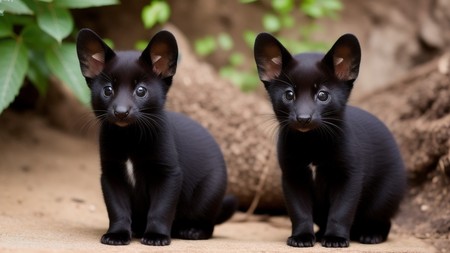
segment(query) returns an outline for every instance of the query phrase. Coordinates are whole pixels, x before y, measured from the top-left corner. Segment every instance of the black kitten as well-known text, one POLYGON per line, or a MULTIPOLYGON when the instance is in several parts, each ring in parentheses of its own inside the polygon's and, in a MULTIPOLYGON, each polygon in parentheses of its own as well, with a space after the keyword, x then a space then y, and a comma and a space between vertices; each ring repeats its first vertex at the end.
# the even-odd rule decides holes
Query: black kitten
POLYGON ((176 40, 170 32, 162 31, 156 34, 142 53, 132 51, 114 52, 92 30, 82 29, 77 37, 77 51, 82 72, 92 93, 92 106, 96 116, 101 122, 100 136, 101 184, 110 222, 108 232, 100 239, 103 244, 120 245, 130 244, 131 236, 141 237, 141 243, 149 245, 170 245, 171 236, 186 239, 206 239, 212 236, 214 225, 229 219, 236 208, 236 200, 232 197, 224 198, 227 181, 226 167, 219 147, 210 134, 196 122, 180 114, 164 111, 166 96, 176 70, 178 51, 176 40))
POLYGON ((296 247, 312 247, 317 237, 325 247, 348 247, 350 239, 365 243, 379 243, 386 240, 391 226, 391 219, 397 211, 405 189, 406 181, 404 167, 398 148, 392 135, 382 122, 369 113, 346 104, 359 70, 361 53, 357 38, 349 33, 340 37, 327 54, 306 53, 293 56, 285 49, 281 43, 269 34, 263 33, 256 38, 254 53, 259 75, 270 97, 276 117, 279 122, 278 158, 282 173, 282 185, 286 203, 292 224, 292 235, 288 239, 287 244, 296 247), (313 229, 313 221, 319 226, 320 230, 315 235, 313 229))

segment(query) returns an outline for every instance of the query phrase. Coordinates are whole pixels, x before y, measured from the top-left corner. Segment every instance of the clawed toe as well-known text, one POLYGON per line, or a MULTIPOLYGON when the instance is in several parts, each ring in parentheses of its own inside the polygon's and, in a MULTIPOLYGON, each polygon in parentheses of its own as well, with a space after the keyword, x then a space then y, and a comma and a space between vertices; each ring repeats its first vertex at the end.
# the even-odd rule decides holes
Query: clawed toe
POLYGON ((127 232, 121 232, 117 233, 107 233, 103 235, 101 239, 101 243, 109 245, 127 245, 130 243, 131 239, 131 237, 129 233, 127 232))
POLYGON ((348 239, 336 236, 324 236, 322 239, 321 243, 323 247, 338 248, 349 247, 349 241, 348 239))
POLYGON ((315 236, 310 234, 305 234, 307 235, 302 235, 290 236, 287 241, 287 243, 289 246, 298 247, 313 247, 315 243, 315 236))
POLYGON ((384 240, 383 236, 379 235, 361 235, 359 239, 360 243, 367 244, 377 244, 383 242, 384 240))
POLYGON ((146 245, 157 246, 165 246, 170 244, 171 242, 171 240, 169 236, 159 234, 151 233, 145 233, 141 239, 141 243, 146 245))
POLYGON ((212 234, 213 233, 204 229, 196 228, 187 228, 185 229, 181 229, 175 232, 175 237, 182 239, 191 240, 200 240, 209 239, 211 236, 212 234))

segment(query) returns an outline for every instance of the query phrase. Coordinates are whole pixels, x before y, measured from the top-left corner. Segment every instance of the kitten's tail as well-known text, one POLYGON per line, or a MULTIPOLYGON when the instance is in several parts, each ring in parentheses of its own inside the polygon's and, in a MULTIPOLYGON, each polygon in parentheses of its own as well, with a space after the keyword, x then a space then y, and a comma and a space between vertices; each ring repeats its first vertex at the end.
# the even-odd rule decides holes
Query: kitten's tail
POLYGON ((233 195, 226 195, 223 200, 221 209, 216 220, 215 224, 220 224, 226 221, 231 218, 237 209, 238 207, 238 199, 233 195))

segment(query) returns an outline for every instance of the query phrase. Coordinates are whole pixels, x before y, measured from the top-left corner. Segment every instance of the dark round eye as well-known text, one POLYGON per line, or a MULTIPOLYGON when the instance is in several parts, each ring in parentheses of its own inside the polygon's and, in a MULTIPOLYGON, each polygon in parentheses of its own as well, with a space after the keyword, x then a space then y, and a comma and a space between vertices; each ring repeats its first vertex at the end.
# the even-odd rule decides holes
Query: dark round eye
POLYGON ((139 97, 144 97, 147 91, 148 90, 144 87, 140 86, 136 89, 136 95, 139 97))
POLYGON ((284 95, 286 99, 286 100, 290 101, 294 100, 295 96, 294 92, 290 90, 286 91, 284 95))
POLYGON ((323 91, 319 91, 317 95, 317 99, 323 102, 328 100, 329 98, 329 94, 327 92, 323 91))
POLYGON ((113 88, 110 86, 106 86, 105 88, 104 86, 104 91, 103 91, 105 96, 109 97, 109 96, 113 95, 114 91, 113 93, 113 88))

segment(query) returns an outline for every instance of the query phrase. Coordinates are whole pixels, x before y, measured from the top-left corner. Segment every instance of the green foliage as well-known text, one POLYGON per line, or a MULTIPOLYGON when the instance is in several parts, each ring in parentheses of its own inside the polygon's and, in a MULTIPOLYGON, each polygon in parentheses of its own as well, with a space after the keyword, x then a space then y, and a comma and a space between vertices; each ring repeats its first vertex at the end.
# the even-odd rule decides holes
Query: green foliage
POLYGON ((72 18, 68 10, 64 8, 56 7, 48 4, 42 7, 44 8, 40 8, 37 16, 37 22, 40 28, 55 39, 61 44, 62 40, 70 34, 74 27, 72 18))
POLYGON ((15 99, 26 77, 37 89, 42 96, 47 92, 49 76, 53 75, 63 81, 83 103, 89 103, 89 92, 84 80, 79 71, 79 65, 74 44, 62 41, 74 32, 74 22, 68 8, 81 8, 117 4, 118 0, 27 0, 0 0, 0 114, 15 99))
POLYGON ((210 54, 216 51, 217 45, 217 44, 214 37, 212 36, 207 36, 194 42, 194 45, 196 53, 201 56, 205 56, 210 54))
MULTIPOLYGON (((296 53, 307 51, 323 51, 329 46, 328 44, 316 42, 311 39, 313 34, 320 31, 320 27, 315 24, 315 20, 323 18, 336 18, 338 13, 343 7, 340 0, 267 0, 270 4, 270 10, 263 15, 261 22, 262 26, 266 32, 273 33, 291 51, 296 53), (305 23, 300 27, 295 26, 295 16, 301 14, 309 18, 311 22, 305 23), (287 38, 281 34, 289 34, 293 37, 287 38)), ((255 66, 248 71, 247 66, 254 66, 253 59, 248 59, 243 55, 249 55, 242 52, 233 52, 235 42, 231 36, 227 33, 222 33, 212 35, 208 35, 195 41, 194 46, 195 52, 200 56, 205 57, 220 51, 224 51, 229 53, 229 57, 228 64, 220 69, 220 75, 230 80, 244 91, 250 91, 255 89, 260 83, 256 72, 255 66)), ((166 0, 153 0, 142 10, 142 20, 147 29, 156 25, 166 23, 170 16, 170 7, 166 0)), ((247 30, 243 33, 242 38, 248 46, 249 50, 252 50, 255 38, 257 34, 255 31, 247 30)), ((254 4, 264 0, 238 0, 242 4, 254 4)), ((136 48, 141 50, 145 48, 148 42, 140 41, 136 44, 136 48)))
MULTIPOLYGON (((271 0, 270 5, 271 9, 262 16, 261 24, 265 31, 276 35, 285 46, 292 52, 319 51, 325 50, 329 45, 317 42, 311 40, 312 35, 320 30, 320 27, 315 24, 315 20, 322 18, 336 18, 338 13, 342 8, 341 0, 271 0), (311 19, 311 22, 303 24, 300 28, 295 28, 295 16, 300 13, 305 15, 311 19), (289 34, 293 37, 287 38, 281 34, 289 34)), ((235 55, 245 55, 242 53, 234 53, 230 55, 229 63, 220 70, 220 74, 231 81, 245 91, 250 91, 256 88, 260 83, 257 76, 256 68, 245 69, 245 66, 254 66, 252 59, 246 59, 240 56, 238 62, 235 55)), ((219 38, 209 35, 196 41, 195 46, 197 54, 204 56, 210 55, 219 50, 231 50, 233 47, 224 49, 217 46, 219 38)), ((243 34, 243 39, 252 51, 256 32, 247 30, 243 34)), ((240 3, 245 4, 254 3, 263 0, 240 0, 240 3)))
POLYGON ((221 50, 228 51, 234 48, 234 42, 230 35, 226 33, 221 33, 217 36, 206 36, 202 38, 195 41, 194 45, 195 51, 198 55, 202 56, 206 56, 211 54, 220 49, 221 50))
POLYGON ((78 59, 76 53, 76 45, 72 43, 66 43, 60 46, 55 45, 47 50, 45 55, 45 59, 47 63, 50 70, 71 89, 74 93, 82 102, 87 103, 89 102, 89 96, 85 96, 90 93, 86 91, 86 87, 84 78, 80 75, 79 71, 73 71, 74 66, 79 66, 78 59))
MULTIPOLYGON (((150 3, 143 8, 141 12, 141 19, 146 29, 152 28, 158 24, 165 24, 170 17, 171 13, 170 5, 168 4, 166 0, 150 0, 150 3)), ((143 51, 146 47, 148 45, 148 41, 140 40, 135 43, 135 48, 138 50, 143 51)))
POLYGON ((343 8, 342 3, 338 0, 303 0, 300 5, 300 10, 309 16, 314 18, 329 17, 336 17, 336 12, 341 10, 343 8))
POLYGON ((9 105, 13 98, 17 95, 22 82, 28 67, 27 55, 27 51, 22 40, 17 41, 8 39, 0 41, 0 53, 1 57, 0 64, 0 76, 1 80, 0 93, 0 108, 4 108, 9 105))
POLYGON ((151 3, 143 8, 141 15, 144 25, 146 28, 150 28, 154 26, 159 23, 160 24, 166 23, 170 16, 170 8, 169 4, 165 1, 159 0, 152 0, 151 3))

